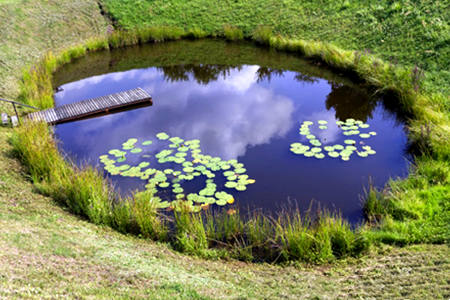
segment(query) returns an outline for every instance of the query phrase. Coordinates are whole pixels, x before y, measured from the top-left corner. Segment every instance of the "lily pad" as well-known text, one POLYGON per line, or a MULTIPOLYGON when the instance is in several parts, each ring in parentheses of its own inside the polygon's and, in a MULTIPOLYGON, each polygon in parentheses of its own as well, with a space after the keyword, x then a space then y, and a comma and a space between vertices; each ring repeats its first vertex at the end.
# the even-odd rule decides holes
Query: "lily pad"
POLYGON ((315 153, 315 158, 320 159, 322 159, 326 156, 322 153, 317 153, 316 155, 315 153))
POLYGON ((170 137, 169 136, 168 134, 164 132, 161 132, 157 134, 156 133, 156 137, 161 140, 166 140, 170 137))
POLYGON ((328 155, 331 157, 336 158, 340 156, 341 155, 337 152, 333 151, 332 152, 328 152, 328 155))

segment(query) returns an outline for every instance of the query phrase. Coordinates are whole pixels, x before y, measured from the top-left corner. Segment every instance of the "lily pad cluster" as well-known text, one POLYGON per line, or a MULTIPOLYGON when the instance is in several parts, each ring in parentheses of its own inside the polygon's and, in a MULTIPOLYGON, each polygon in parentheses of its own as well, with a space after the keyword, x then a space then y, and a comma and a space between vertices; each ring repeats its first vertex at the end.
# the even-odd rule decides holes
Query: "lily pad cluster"
POLYGON ((166 132, 156 133, 156 141, 149 140, 138 143, 138 139, 132 137, 123 143, 121 149, 112 149, 106 154, 100 156, 100 162, 104 164, 104 168, 109 174, 127 177, 136 177, 147 181, 146 188, 151 189, 158 188, 158 190, 170 189, 175 196, 174 201, 160 201, 159 208, 177 208, 179 203, 183 202, 184 207, 190 207, 194 212, 213 204, 223 206, 234 202, 233 196, 225 191, 219 191, 215 181, 216 175, 221 172, 226 178, 225 188, 240 191, 245 191, 248 185, 255 183, 255 179, 250 179, 243 164, 234 159, 225 161, 218 157, 202 154, 199 140, 185 140, 179 137, 170 137, 166 132), (207 177, 205 186, 199 192, 186 194, 182 186, 183 182, 192 180, 201 176, 207 177), (126 164, 126 160, 137 160, 133 155, 138 155, 139 161, 143 158, 152 158, 158 162, 142 161, 137 165, 133 166, 126 164), (161 143, 165 144, 163 149, 153 155, 150 146, 161 143), (171 167, 164 168, 164 164, 171 167))
MULTIPOLYGON (((348 138, 344 141, 344 144, 322 145, 327 141, 322 141, 315 135, 311 133, 311 127, 315 123, 311 121, 304 121, 300 127, 299 134, 304 137, 309 141, 309 145, 298 142, 292 143, 290 149, 294 154, 303 155, 306 157, 313 157, 317 159, 323 159, 327 156, 331 158, 339 158, 344 161, 348 161, 354 152, 360 157, 367 157, 376 154, 376 151, 371 148, 371 146, 365 144, 364 140, 376 135, 376 132, 367 130, 371 126, 361 121, 350 118, 343 121, 336 121, 337 126, 343 131, 342 134, 347 137, 356 136, 362 140, 358 142, 356 140, 348 138)), ((319 130, 327 130, 329 123, 323 119, 316 122, 319 130)))

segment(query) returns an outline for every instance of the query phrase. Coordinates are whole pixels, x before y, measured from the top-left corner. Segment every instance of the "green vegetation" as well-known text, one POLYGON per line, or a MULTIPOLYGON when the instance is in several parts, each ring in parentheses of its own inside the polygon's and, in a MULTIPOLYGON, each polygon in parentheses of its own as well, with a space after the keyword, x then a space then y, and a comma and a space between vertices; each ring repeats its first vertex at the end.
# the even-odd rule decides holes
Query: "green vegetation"
MULTIPOLYGON (((292 143, 290 149, 294 154, 303 155, 306 157, 314 157, 318 159, 323 159, 326 155, 322 153, 322 149, 326 151, 328 156, 333 158, 337 158, 340 156, 343 161, 348 161, 355 150, 359 157, 366 157, 377 153, 368 145, 364 145, 358 150, 357 145, 355 140, 350 139, 344 140, 345 146, 339 144, 320 147, 322 145, 315 135, 311 134, 309 126, 313 125, 313 121, 304 121, 301 126, 299 133, 308 139, 311 147, 298 142, 292 143)), ((369 125, 362 122, 362 121, 350 118, 343 121, 337 121, 336 123, 339 128, 343 131, 343 135, 349 136, 354 135, 359 135, 360 138, 365 139, 369 138, 377 133, 373 131, 366 133, 361 133, 360 130, 369 128, 369 125)), ((328 122, 324 120, 318 120, 317 123, 320 130, 328 130, 328 122)))
MULTIPOLYGON (((359 1, 350 0, 344 1, 322 1, 268 0, 262 1, 254 0, 236 1, 232 0, 216 1, 195 0, 191 1, 173 0, 145 0, 137 2, 132 0, 102 0, 105 9, 114 19, 118 26, 127 29, 167 25, 183 28, 197 28, 213 35, 222 35, 230 25, 240 29, 246 37, 251 36, 255 28, 262 25, 272 29, 274 33, 290 38, 319 41, 333 44, 344 49, 352 49, 367 53, 373 53, 394 65, 400 64, 412 70, 416 65, 426 71, 425 87, 431 91, 449 92, 450 73, 448 69, 450 27, 447 21, 450 17, 449 4, 445 1, 410 1, 406 0, 394 1, 383 0, 374 2, 369 0, 359 1)), ((269 30, 266 34, 266 43, 272 34, 269 30)))
MULTIPOLYGON (((149 140, 139 144, 137 139, 131 138, 122 144, 122 150, 112 149, 106 154, 100 156, 100 162, 104 164, 104 169, 112 175, 118 175, 126 177, 137 177, 148 182, 145 187, 151 191, 172 187, 171 191, 176 196, 168 201, 155 201, 158 208, 169 208, 179 210, 181 205, 188 207, 191 212, 198 212, 214 204, 223 206, 234 202, 233 196, 223 191, 217 191, 217 186, 214 180, 218 171, 227 177, 226 188, 234 188, 238 191, 245 191, 247 185, 252 184, 256 181, 249 178, 243 164, 235 160, 224 161, 219 157, 213 157, 203 154, 201 148, 199 140, 187 140, 177 137, 171 137, 164 132, 155 135, 158 140, 167 141, 166 149, 161 150, 154 156, 159 164, 156 168, 150 166, 150 161, 141 161, 137 166, 131 166, 126 163, 127 157, 144 152, 137 145, 147 150, 147 146, 152 145, 153 141, 149 140), (185 194, 180 182, 193 180, 202 175, 207 178, 204 188, 195 193, 185 194), (163 167, 168 163, 179 165, 173 169, 163 167), (122 163, 118 167, 116 163, 122 163)), ((147 159, 152 156, 144 153, 141 157, 147 159)))
MULTIPOLYGON (((159 245, 89 224, 66 213, 45 198, 34 193, 31 185, 24 180, 20 165, 11 156, 11 147, 5 142, 12 136, 9 129, 1 128, 0 191, 1 264, 0 295, 7 297, 53 297, 57 295, 72 297, 143 297, 177 298, 240 297, 259 298, 288 297, 297 298, 307 295, 311 297, 448 298, 448 246, 414 246, 403 249, 379 247, 381 253, 356 260, 347 258, 348 265, 336 265, 309 270, 219 261, 204 261, 168 251, 166 245, 159 245)), ((392 242, 402 244, 417 242, 448 242, 448 196, 449 192, 448 107, 448 97, 428 92, 448 90, 445 71, 426 69, 425 91, 416 91, 418 73, 390 67, 370 55, 343 51, 325 44, 286 40, 272 35, 269 27, 260 27, 253 35, 256 41, 286 51, 297 51, 322 60, 335 67, 353 70, 380 89, 393 90, 400 94, 402 102, 416 117, 411 123, 411 138, 425 155, 418 157, 412 174, 407 180, 391 182, 387 191, 371 192, 366 210, 373 226, 358 234, 348 230, 348 226, 336 219, 324 218, 312 227, 304 227, 306 220, 298 218, 289 222, 285 229, 287 256, 296 259, 302 256, 299 245, 313 250, 313 255, 305 258, 310 261, 327 261, 331 256, 344 257, 373 242, 392 242), (308 237, 304 230, 311 230, 323 239, 308 237)), ((12 140, 16 152, 26 164, 37 188, 98 223, 108 224, 121 231, 139 233, 150 238, 165 239, 167 228, 148 200, 151 195, 135 195, 134 201, 124 201, 122 206, 111 205, 111 195, 102 178, 91 169, 75 170, 59 156, 45 125, 33 124, 18 129, 12 140), (94 182, 92 190, 86 188, 86 182, 94 182), (24 149, 27 141, 35 152, 24 149), (105 216, 105 206, 114 213, 105 216), (61 175, 60 181, 50 179, 61 175), (129 222, 132 214, 136 217, 133 222, 129 222)), ((30 29, 46 23, 36 16, 61 12, 65 17, 76 16, 79 27, 56 21, 59 26, 45 26, 38 32, 44 37, 38 41, 21 36, 24 31, 13 27, 18 39, 7 39, 7 56, 0 59, 0 72, 17 76, 24 64, 41 55, 44 49, 68 46, 75 40, 91 37, 82 33, 96 28, 90 20, 99 19, 94 1, 61 1, 57 4, 46 1, 20 2, 31 11, 14 10, 17 1, 2 1, 0 13, 31 21, 23 24, 15 20, 9 24, 30 29), (16 54, 21 45, 28 45, 30 50, 16 54), (60 30, 62 36, 49 34, 55 29, 60 30), (49 35, 55 40, 48 44, 49 35)), ((33 95, 29 102, 44 106, 49 105, 49 71, 55 68, 46 57, 41 70, 28 72, 32 88, 23 86, 23 95, 33 95)), ((259 215, 244 225, 253 252, 274 251, 271 247, 259 246, 271 242, 262 238, 271 232, 270 221, 259 215)), ((149 41, 143 34, 128 34, 117 32, 109 39, 92 37, 84 47, 66 53, 70 59, 87 50, 97 50, 112 46, 122 46, 136 41, 136 36, 149 41)), ((203 221, 204 234, 198 225, 181 226, 176 234, 180 249, 187 251, 191 238, 203 245, 204 237, 214 236, 210 222, 203 221)), ((223 230, 219 230, 217 242, 231 240, 243 225, 238 218, 224 216, 223 230)), ((446 4, 442 2, 422 3, 407 14, 415 16, 429 8, 431 14, 446 4)), ((6 95, 18 94, 10 75, 0 85, 6 95)), ((139 30, 152 32, 151 39, 165 40, 164 34, 158 36, 153 33, 165 31, 159 28, 139 30)), ((445 42, 443 47, 434 47, 433 51, 446 62, 445 42)), ((239 246, 236 251, 246 260, 248 247, 239 246)), ((170 12, 175 6, 165 2, 156 7, 170 12)), ((194 17, 190 26, 198 32, 211 32, 196 25, 194 17)), ((351 38, 352 34, 337 34, 334 29, 328 31, 338 38, 351 38)), ((172 34, 166 38, 178 38, 180 30, 171 26, 172 34)), ((230 20, 216 25, 231 24, 243 28, 242 24, 230 20)), ((172 25, 177 19, 166 18, 162 23, 172 25)), ((377 54, 386 58, 387 52, 375 48, 377 54)), ((343 7, 348 8, 359 5, 345 1, 343 7)), ((418 47, 430 45, 416 38, 418 47)), ((327 29, 333 29, 332 23, 324 19, 327 29)), ((133 3, 138 8, 151 2, 133 3)), ((414 47, 401 47, 422 54, 414 47)), ((226 3, 245 6, 249 2, 226 3)), ((361 30, 368 39, 375 36, 361 30)), ((322 38, 311 30, 314 39, 322 38)), ((269 252, 256 257, 271 257, 269 252)), ((68 60, 56 55, 60 62, 68 60)), ((282 9, 287 2, 278 2, 282 9)), ((345 23, 338 20, 336 28, 345 23)), ((324 17, 322 13, 309 15, 324 17)), ((449 36, 445 32, 437 38, 449 36)), ((400 46, 408 45, 400 39, 400 46)), ((252 32, 244 30, 246 37, 252 32)), ((362 48, 341 45, 345 48, 362 48)), ((276 22, 277 27, 286 23, 276 22)), ((414 56, 404 55, 405 60, 414 56)), ((131 4, 121 0, 122 5, 131 4)), ((122 11, 131 10, 130 5, 122 11)), ((134 17, 143 16, 142 11, 134 17)))

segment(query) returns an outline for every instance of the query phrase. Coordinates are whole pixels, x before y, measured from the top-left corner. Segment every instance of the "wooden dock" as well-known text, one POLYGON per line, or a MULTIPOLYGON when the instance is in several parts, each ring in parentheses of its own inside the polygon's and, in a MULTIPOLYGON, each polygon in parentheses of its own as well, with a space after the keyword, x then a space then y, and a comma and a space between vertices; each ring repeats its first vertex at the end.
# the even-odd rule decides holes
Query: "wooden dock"
POLYGON ((82 101, 68 104, 49 109, 28 114, 27 117, 33 120, 40 121, 44 121, 52 125, 72 121, 88 118, 112 112, 121 111, 127 108, 144 105, 146 106, 152 104, 152 98, 147 92, 140 88, 138 88, 118 93, 82 101))

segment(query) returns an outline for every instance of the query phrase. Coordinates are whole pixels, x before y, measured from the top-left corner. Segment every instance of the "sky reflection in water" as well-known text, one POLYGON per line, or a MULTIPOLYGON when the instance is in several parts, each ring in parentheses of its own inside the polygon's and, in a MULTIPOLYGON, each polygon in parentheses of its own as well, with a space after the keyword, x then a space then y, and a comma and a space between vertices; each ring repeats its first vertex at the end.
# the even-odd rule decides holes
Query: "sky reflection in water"
MULTIPOLYGON (((163 131, 185 139, 200 139, 203 153, 227 159, 236 159, 245 164, 249 177, 256 179, 256 183, 248 187, 247 191, 234 193, 240 207, 262 208, 272 212, 293 204, 304 210, 308 208, 312 199, 324 207, 336 209, 353 222, 361 219, 361 202, 359 196, 367 186, 370 177, 376 186, 383 186, 390 177, 406 176, 408 163, 405 158, 406 138, 403 128, 393 113, 388 112, 377 99, 370 99, 365 92, 342 84, 331 83, 322 79, 304 80, 301 74, 289 71, 264 74, 264 68, 252 65, 245 65, 238 68, 231 68, 205 81, 201 75, 194 76, 193 66, 179 66, 168 68, 146 68, 98 76, 63 85, 63 91, 55 94, 55 102, 59 105, 139 87, 148 91, 153 96, 153 106, 81 121, 56 126, 56 134, 61 143, 61 148, 79 163, 99 165, 98 157, 110 149, 117 148, 131 136, 142 141, 154 137, 156 133, 163 131), (339 118, 344 119, 350 117, 367 122, 378 135, 367 140, 367 144, 377 151, 376 155, 363 159, 354 154, 348 162, 327 158, 321 160, 295 155, 289 151, 290 144, 301 140, 298 130, 304 120, 327 120, 330 125, 328 130, 316 132, 324 143, 341 143, 344 139, 339 128, 332 125, 339 118)), ((112 177, 122 192, 142 188, 145 182, 137 179, 112 177)), ((197 65, 198 70, 209 71, 208 66, 197 65)))

